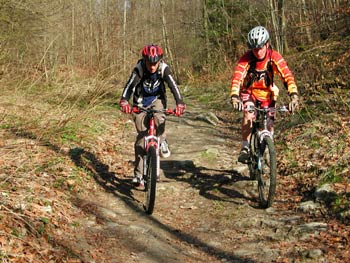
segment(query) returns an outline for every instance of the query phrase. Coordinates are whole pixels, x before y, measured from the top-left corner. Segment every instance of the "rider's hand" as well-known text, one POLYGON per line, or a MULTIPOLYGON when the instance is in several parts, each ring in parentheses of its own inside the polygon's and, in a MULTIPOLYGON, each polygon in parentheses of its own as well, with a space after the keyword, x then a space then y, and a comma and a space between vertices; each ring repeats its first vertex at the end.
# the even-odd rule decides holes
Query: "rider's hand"
POLYGON ((186 105, 184 103, 180 103, 176 105, 175 115, 178 117, 182 115, 185 111, 186 109, 186 105))
POLYGON ((290 97, 289 110, 291 113, 295 113, 299 108, 299 98, 297 94, 292 94, 290 97))
POLYGON ((119 105, 121 108, 122 112, 127 113, 131 113, 131 108, 129 102, 127 100, 121 99, 119 103, 119 105))
POLYGON ((231 99, 231 103, 234 110, 242 111, 243 109, 243 104, 239 97, 237 96, 232 96, 231 99))

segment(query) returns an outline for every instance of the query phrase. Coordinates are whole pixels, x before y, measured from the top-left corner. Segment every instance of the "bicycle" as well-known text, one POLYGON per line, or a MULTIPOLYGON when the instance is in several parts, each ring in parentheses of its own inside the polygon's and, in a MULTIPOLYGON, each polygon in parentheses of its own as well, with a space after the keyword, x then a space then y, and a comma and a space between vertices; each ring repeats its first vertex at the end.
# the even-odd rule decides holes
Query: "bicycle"
POLYGON ((255 106, 253 105, 247 105, 246 110, 250 112, 256 112, 256 118, 253 122, 251 137, 249 142, 250 152, 250 156, 248 161, 249 175, 252 180, 258 180, 259 205, 263 208, 267 208, 271 206, 274 200, 276 189, 277 164, 276 159, 276 155, 273 138, 273 134, 268 129, 269 114, 277 112, 290 112, 286 106, 274 107, 265 107, 261 108, 260 105, 255 106))
POLYGON ((154 209, 156 194, 156 184, 160 174, 160 153, 159 155, 160 147, 160 138, 156 136, 156 126, 155 121, 154 114, 163 112, 167 115, 175 115, 175 110, 170 109, 156 110, 152 108, 134 107, 132 112, 137 113, 144 112, 148 115, 149 119, 149 123, 148 134, 144 138, 144 144, 145 154, 143 158, 143 172, 141 181, 144 185, 145 197, 144 208, 147 214, 152 214, 154 209))

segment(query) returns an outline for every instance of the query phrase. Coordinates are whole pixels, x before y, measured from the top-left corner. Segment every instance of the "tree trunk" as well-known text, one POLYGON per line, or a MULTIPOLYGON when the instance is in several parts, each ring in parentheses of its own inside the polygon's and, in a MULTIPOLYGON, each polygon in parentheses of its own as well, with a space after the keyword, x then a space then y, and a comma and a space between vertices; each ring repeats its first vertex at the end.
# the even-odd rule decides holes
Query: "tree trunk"
POLYGON ((275 37, 276 49, 280 52, 281 52, 281 48, 280 37, 281 34, 280 29, 276 15, 276 11, 275 4, 274 0, 269 0, 270 14, 271 12, 271 19, 273 27, 275 33, 275 37))
MULTIPOLYGON (((303 14, 305 20, 304 24, 305 22, 305 29, 308 43, 312 43, 312 39, 310 27, 309 22, 306 20, 308 20, 307 7, 305 1, 306 0, 302 0, 302 4, 303 14)), ((301 24, 303 24, 302 22, 301 20, 301 24)))
POLYGON ((75 9, 74 0, 72 3, 72 7, 71 24, 71 42, 70 59, 69 63, 72 67, 74 62, 74 57, 75 39, 75 9))
MULTIPOLYGON (((176 37, 175 28, 173 24, 172 29, 172 46, 175 53, 174 56, 175 69, 178 71, 176 71, 177 77, 177 81, 180 82, 179 75, 179 70, 180 70, 177 57, 177 47, 175 41, 176 37)), ((175 0, 172 0, 172 13, 174 17, 176 13, 176 11, 175 0)))
POLYGON ((279 25, 280 37, 279 35, 280 43, 280 52, 283 54, 286 49, 287 52, 288 48, 287 40, 285 37, 286 27, 284 11, 284 0, 278 0, 278 11, 279 21, 279 25))
POLYGON ((163 37, 165 44, 165 50, 168 55, 169 55, 170 63, 171 63, 174 76, 177 81, 180 82, 176 65, 174 61, 174 57, 171 50, 169 42, 168 34, 167 29, 165 16, 164 9, 164 2, 161 0, 159 0, 160 5, 161 7, 162 25, 163 33, 163 37))
POLYGON ((124 3, 123 23, 123 75, 126 75, 126 42, 126 32, 127 14, 127 6, 128 0, 125 0, 124 3))
POLYGON ((209 63, 210 59, 210 54, 209 49, 210 51, 209 31, 208 22, 209 20, 207 6, 207 0, 205 0, 204 4, 203 5, 203 24, 205 37, 206 57, 206 63, 209 63))

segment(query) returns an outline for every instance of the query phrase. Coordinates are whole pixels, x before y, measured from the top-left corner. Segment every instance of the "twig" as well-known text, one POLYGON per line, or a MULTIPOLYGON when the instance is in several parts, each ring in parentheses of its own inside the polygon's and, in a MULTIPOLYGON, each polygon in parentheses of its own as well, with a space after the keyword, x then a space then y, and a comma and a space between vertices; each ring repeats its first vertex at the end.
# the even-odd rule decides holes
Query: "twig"
POLYGON ((0 207, 7 211, 9 214, 13 215, 13 216, 21 221, 27 226, 31 229, 36 236, 40 236, 39 232, 34 228, 31 225, 31 224, 26 221, 22 216, 18 214, 13 212, 12 210, 7 207, 5 206, 7 205, 2 204, 0 207))
MULTIPOLYGON (((0 231, 0 237, 1 235, 6 236, 19 240, 24 243, 28 245, 34 249, 35 249, 36 252, 40 255, 43 260, 46 260, 44 256, 42 254, 38 249, 38 248, 33 245, 32 243, 21 238, 14 235, 8 233, 4 231, 0 231)), ((14 254, 7 253, 7 255, 13 256, 17 258, 18 257, 22 256, 23 257, 22 255, 14 254)))

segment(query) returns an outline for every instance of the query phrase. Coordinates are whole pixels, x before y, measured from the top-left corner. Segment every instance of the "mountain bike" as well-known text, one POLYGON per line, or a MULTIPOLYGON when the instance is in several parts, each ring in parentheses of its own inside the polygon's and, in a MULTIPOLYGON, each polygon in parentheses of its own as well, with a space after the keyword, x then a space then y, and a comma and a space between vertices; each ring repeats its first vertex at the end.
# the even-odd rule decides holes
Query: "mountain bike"
POLYGON ((286 106, 274 107, 265 107, 261 108, 260 106, 249 105, 245 108, 249 112, 256 112, 256 118, 253 122, 253 126, 249 144, 250 150, 250 156, 248 162, 249 172, 250 178, 258 181, 259 205, 263 208, 267 208, 271 206, 274 200, 276 189, 276 183, 277 170, 276 155, 273 138, 273 134, 269 131, 268 126, 270 119, 269 115, 279 112, 290 112, 286 106))
POLYGON ((152 108, 134 107, 132 112, 137 113, 144 112, 147 114, 149 121, 148 132, 144 139, 144 144, 145 154, 143 158, 143 171, 141 183, 144 184, 145 197, 144 208, 147 214, 152 214, 154 209, 156 194, 156 186, 157 180, 160 175, 160 138, 156 134, 156 127, 154 115, 156 113, 164 112, 167 115, 175 115, 175 110, 169 109, 157 110, 152 108))

